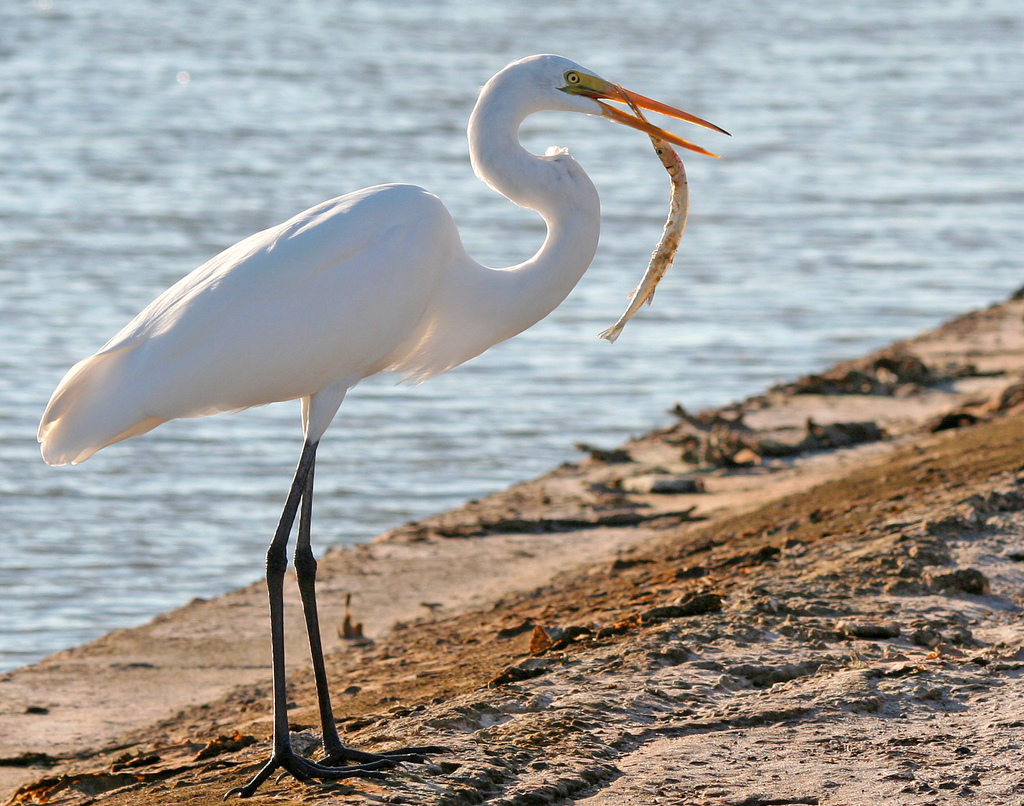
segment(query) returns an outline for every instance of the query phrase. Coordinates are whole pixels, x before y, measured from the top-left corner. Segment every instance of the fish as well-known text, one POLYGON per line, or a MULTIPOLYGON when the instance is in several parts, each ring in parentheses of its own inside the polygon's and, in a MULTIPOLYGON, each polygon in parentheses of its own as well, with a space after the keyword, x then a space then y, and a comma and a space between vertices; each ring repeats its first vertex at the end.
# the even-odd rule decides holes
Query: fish
POLYGON ((671 182, 670 210, 662 235, 639 285, 629 294, 630 304, 614 325, 600 333, 598 337, 614 343, 627 323, 644 303, 650 304, 657 286, 672 264, 687 222, 689 210, 689 190, 684 166, 678 155, 669 143, 651 136, 655 151, 668 172, 671 182))

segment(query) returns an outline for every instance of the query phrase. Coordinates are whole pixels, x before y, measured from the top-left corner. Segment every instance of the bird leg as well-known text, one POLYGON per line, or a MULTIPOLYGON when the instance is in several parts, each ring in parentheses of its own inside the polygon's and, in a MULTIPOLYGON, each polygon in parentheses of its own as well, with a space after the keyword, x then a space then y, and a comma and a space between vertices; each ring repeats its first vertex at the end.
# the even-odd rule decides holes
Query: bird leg
POLYGON ((310 536, 314 466, 317 443, 306 442, 304 447, 276 533, 267 553, 267 582, 270 605, 273 681, 273 751, 270 759, 246 785, 232 789, 224 796, 250 797, 278 768, 301 780, 340 780, 353 777, 383 778, 382 770, 390 769, 402 762, 425 762, 427 753, 447 752, 445 748, 433 746, 406 748, 380 753, 366 753, 343 746, 338 734, 330 701, 315 598, 316 561, 311 549, 310 536), (309 640, 324 737, 325 761, 319 763, 297 756, 291 746, 288 724, 285 663, 283 582, 287 566, 287 543, 297 513, 301 516, 295 556, 296 570, 309 640), (347 760, 357 763, 339 767, 337 762, 347 760))
POLYGON ((271 758, 246 785, 232 789, 224 795, 226 799, 234 795, 244 798, 249 797, 277 770, 281 769, 300 779, 339 780, 352 777, 383 778, 380 770, 395 767, 395 761, 387 758, 370 760, 368 763, 343 767, 332 767, 313 762, 296 755, 291 746, 288 723, 285 664, 283 583, 287 564, 287 542, 300 503, 310 482, 317 444, 306 442, 278 527, 267 554, 267 581, 270 607, 273 679, 273 750, 271 758))
POLYGON ((329 695, 328 684, 319 625, 315 591, 315 581, 317 562, 311 548, 310 534, 312 507, 312 499, 315 465, 315 459, 306 478, 299 515, 299 528, 294 561, 314 674, 325 752, 329 736, 333 735, 340 744, 338 736, 329 695))
POLYGON ((315 588, 317 562, 311 548, 310 533, 315 462, 315 454, 308 469, 299 515, 299 527, 294 558, 297 581, 300 593, 314 674, 322 732, 323 759, 318 763, 332 768, 343 769, 342 762, 355 762, 359 765, 387 762, 394 763, 400 762, 423 763, 427 761, 427 754, 448 752, 446 748, 434 746, 408 747, 377 753, 360 751, 343 744, 338 733, 331 703, 319 624, 315 588))

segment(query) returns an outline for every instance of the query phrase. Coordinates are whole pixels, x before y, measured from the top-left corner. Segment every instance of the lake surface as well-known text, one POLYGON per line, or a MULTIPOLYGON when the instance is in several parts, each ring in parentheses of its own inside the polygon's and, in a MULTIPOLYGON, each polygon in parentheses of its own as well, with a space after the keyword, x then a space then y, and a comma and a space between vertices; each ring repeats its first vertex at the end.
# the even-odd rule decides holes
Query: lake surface
POLYGON ((231 243, 329 197, 387 180, 418 183, 437 193, 453 212, 471 254, 489 265, 511 265, 533 254, 544 236, 541 222, 484 187, 470 172, 464 128, 479 87, 507 62, 535 52, 559 52, 627 87, 701 115, 734 132, 731 139, 680 124, 673 129, 724 155, 722 160, 688 157, 693 213, 676 265, 614 347, 595 338, 619 316, 658 239, 667 209, 668 181, 645 136, 598 119, 562 114, 536 115, 523 128, 530 149, 568 145, 603 193, 602 245, 591 269, 567 301, 539 326, 449 374, 415 387, 376 377, 353 390, 319 451, 317 549, 358 541, 578 458, 576 441, 609 446, 670 420, 665 411, 678 401, 691 409, 722 404, 936 325, 953 315, 1001 299, 1024 283, 1024 7, 1020 3, 868 0, 858 3, 638 0, 616 2, 313 2, 21 0, 0 6, 0 518, 0 669, 18 666, 118 627, 132 626, 196 596, 210 597, 257 579, 300 446, 298 403, 283 403, 234 415, 171 423, 72 468, 48 468, 39 458, 34 429, 53 388, 70 365, 93 352, 165 287, 231 243))

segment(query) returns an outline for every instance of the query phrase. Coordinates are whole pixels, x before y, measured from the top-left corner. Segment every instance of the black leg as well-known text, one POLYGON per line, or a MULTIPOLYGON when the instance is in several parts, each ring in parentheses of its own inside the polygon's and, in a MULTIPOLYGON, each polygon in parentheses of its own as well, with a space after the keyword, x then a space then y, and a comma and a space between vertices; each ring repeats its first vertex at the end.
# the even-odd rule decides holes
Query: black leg
POLYGON ((393 767, 395 762, 387 759, 375 760, 367 764, 345 767, 330 767, 314 763, 295 755, 291 747, 288 724, 285 664, 283 584, 287 563, 287 542, 300 503, 311 480, 311 472, 315 461, 316 443, 306 443, 276 532, 267 554, 267 580, 270 608, 273 679, 273 752, 270 759, 250 782, 226 792, 225 799, 232 796, 249 797, 279 768, 300 779, 339 780, 350 777, 383 778, 379 770, 393 767))
POLYGON ((400 748, 382 753, 370 753, 349 748, 342 743, 336 727, 330 696, 319 625, 315 588, 317 562, 312 552, 310 535, 315 464, 315 445, 305 482, 299 514, 299 527, 294 558, 297 580, 302 603, 316 687, 324 753, 323 765, 341 770, 343 762, 355 762, 360 765, 387 762, 403 762, 422 763, 428 760, 426 754, 446 752, 445 748, 432 746, 400 748))
POLYGON ((287 567, 287 543, 307 479, 315 460, 316 444, 304 446, 291 488, 276 532, 267 553, 266 570, 270 612, 272 651, 273 685, 274 753, 290 750, 287 711, 284 630, 284 613, 283 582, 287 567))
POLYGON ((341 744, 337 730, 330 698, 318 618, 315 588, 317 562, 312 552, 310 533, 314 476, 314 467, 311 466, 306 482, 300 513, 299 530, 294 559, 314 674, 325 754, 330 755, 330 749, 341 744))

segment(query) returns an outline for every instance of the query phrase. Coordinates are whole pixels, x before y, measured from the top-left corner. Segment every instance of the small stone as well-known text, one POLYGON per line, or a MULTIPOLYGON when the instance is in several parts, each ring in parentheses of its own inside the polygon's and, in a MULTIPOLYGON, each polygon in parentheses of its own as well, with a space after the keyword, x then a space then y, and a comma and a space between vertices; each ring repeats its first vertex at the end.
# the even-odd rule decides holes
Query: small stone
POLYGON ((745 447, 740 450, 731 457, 732 464, 740 467, 760 465, 762 461, 761 456, 749 447, 745 447))
POLYGON ((990 592, 990 585, 988 580, 982 572, 972 568, 966 568, 947 573, 933 575, 929 580, 932 586, 945 592, 954 593, 964 593, 976 595, 984 595, 990 592))
POLYGON ((550 634, 550 632, 554 632, 556 628, 550 628, 546 629, 538 625, 534 627, 531 639, 529 650, 531 655, 536 655, 541 654, 551 648, 559 636, 550 634))
POLYGON ((894 622, 884 622, 880 623, 843 621, 837 624, 837 628, 851 637, 869 640, 889 639, 898 637, 901 632, 900 626, 894 622))
POLYGON ((621 489, 627 492, 638 494, 661 494, 672 495, 701 493, 705 491, 704 485, 701 480, 683 475, 648 474, 622 479, 620 483, 621 489))
POLYGON ((928 648, 933 648, 941 641, 941 634, 936 630, 924 628, 916 629, 910 636, 910 639, 915 645, 928 648))
POLYGON ((577 443, 574 447, 579 450, 590 454, 592 460, 599 462, 611 464, 620 463, 628 463, 634 461, 626 449, 604 449, 584 443, 577 443))
POLYGON ((678 604, 655 607, 639 615, 641 622, 646 623, 661 619, 670 618, 689 617, 707 613, 720 611, 723 598, 719 593, 704 593, 691 596, 678 604))

